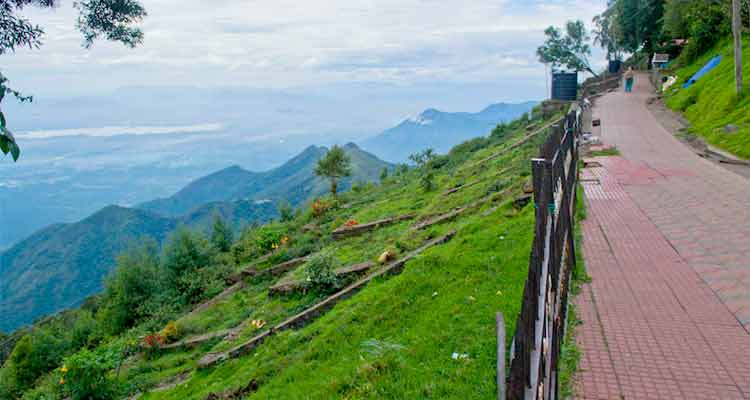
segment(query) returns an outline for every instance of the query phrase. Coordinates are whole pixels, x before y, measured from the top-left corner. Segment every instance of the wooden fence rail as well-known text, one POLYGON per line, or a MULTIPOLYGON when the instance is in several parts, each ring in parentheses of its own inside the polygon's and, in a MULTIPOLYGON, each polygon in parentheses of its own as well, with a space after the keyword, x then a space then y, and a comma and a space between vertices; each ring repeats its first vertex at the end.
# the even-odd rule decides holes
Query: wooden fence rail
MULTIPOLYGON (((532 160, 533 193, 535 206, 535 230, 527 280, 525 285, 521 311, 518 318, 510 355, 510 368, 504 397, 511 400, 557 399, 559 391, 558 366, 561 347, 565 334, 568 298, 571 274, 576 262, 574 238, 576 194, 578 170, 578 142, 581 132, 581 111, 576 109, 569 112, 563 120, 551 127, 549 136, 540 148, 540 157, 532 160)), ((506 371, 498 371, 499 376, 506 371)))

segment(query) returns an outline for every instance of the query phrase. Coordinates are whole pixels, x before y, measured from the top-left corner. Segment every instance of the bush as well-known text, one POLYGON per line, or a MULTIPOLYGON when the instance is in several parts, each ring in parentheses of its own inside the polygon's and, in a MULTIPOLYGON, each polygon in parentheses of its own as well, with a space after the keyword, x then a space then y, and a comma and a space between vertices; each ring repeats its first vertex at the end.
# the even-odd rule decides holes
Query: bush
POLYGON ((228 252, 232 245, 234 238, 232 228, 216 213, 213 218, 213 223, 211 235, 211 241, 218 251, 223 252, 228 252))
POLYGON ((436 187, 436 185, 434 181, 434 174, 431 172, 427 172, 423 173, 420 179, 420 185, 422 189, 426 192, 433 191, 436 187))
POLYGON ((278 203, 277 208, 279 212, 281 222, 286 222, 291 221, 294 217, 294 210, 290 203, 285 200, 283 200, 278 203))
POLYGON ((63 387, 64 393, 74 400, 102 400, 116 398, 116 386, 114 382, 109 376, 109 371, 115 368, 121 357, 121 352, 111 348, 106 348, 96 352, 84 349, 66 359, 63 366, 60 370, 60 383, 63 387))
POLYGON ((323 292, 327 292, 339 287, 339 279, 335 273, 335 269, 338 263, 334 256, 329 252, 322 252, 311 257, 305 266, 306 280, 308 287, 323 292))
POLYGON ((112 334, 117 334, 131 327, 149 316, 145 311, 155 295, 161 291, 162 287, 161 282, 162 278, 157 253, 157 245, 155 241, 148 239, 139 244, 132 245, 117 257, 115 270, 105 279, 105 289, 103 297, 104 306, 99 308, 97 316, 105 330, 112 334))

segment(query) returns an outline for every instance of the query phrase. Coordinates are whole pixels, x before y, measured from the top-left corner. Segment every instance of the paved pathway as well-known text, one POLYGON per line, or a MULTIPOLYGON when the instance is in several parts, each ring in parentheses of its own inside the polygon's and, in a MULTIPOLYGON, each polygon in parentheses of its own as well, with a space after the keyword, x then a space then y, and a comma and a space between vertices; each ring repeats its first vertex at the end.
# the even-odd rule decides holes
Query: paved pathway
POLYGON ((663 129, 644 106, 650 89, 645 76, 638 76, 634 94, 612 93, 598 100, 593 113, 602 121, 601 135, 604 143, 617 146, 623 156, 598 158, 601 166, 585 169, 582 176, 588 208, 588 219, 583 222, 585 260, 592 281, 576 299, 583 324, 577 329, 582 355, 577 382, 577 398, 593 399, 750 399, 750 281, 750 181, 698 157, 663 129))

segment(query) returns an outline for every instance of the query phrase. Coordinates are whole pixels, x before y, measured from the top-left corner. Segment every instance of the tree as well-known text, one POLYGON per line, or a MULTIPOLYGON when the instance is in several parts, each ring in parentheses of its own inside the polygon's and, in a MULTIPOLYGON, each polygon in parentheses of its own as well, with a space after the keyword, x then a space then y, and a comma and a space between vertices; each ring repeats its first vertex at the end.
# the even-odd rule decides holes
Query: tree
MULTIPOLYGON (((138 0, 81 0, 73 3, 79 14, 76 25, 83 36, 83 47, 90 48, 96 39, 101 38, 121 43, 131 48, 143 42, 143 31, 135 25, 147 15, 145 10, 138 0)), ((25 7, 53 8, 59 5, 59 0, 0 0, 0 55, 15 51, 18 47, 39 48, 42 44, 44 29, 15 14, 25 7)), ((15 139, 7 126, 6 117, 0 108, 0 150, 5 155, 10 154, 15 162, 19 158, 20 150, 15 139)), ((23 95, 9 87, 7 78, 0 72, 0 106, 5 95, 11 94, 20 101, 32 101, 32 97, 23 95)))
POLYGON ((131 327, 149 316, 147 311, 154 297, 162 287, 161 283, 162 279, 157 252, 158 244, 152 239, 145 239, 140 243, 131 245, 116 258, 116 269, 105 279, 104 306, 99 311, 98 317, 108 332, 117 334, 131 327))
POLYGON ((618 42, 617 26, 614 22, 614 9, 610 7, 603 13, 594 17, 592 21, 594 23, 595 27, 593 31, 594 34, 593 43, 606 50, 607 54, 607 60, 621 60, 622 56, 622 49, 618 42))
POLYGON ((283 199, 278 203, 277 207, 281 221, 286 222, 291 221, 294 217, 294 209, 290 203, 287 200, 283 199))
POLYGON ((548 27, 545 31, 546 39, 543 45, 537 49, 537 54, 541 62, 547 64, 551 64, 553 71, 561 67, 565 67, 571 70, 578 71, 587 71, 596 76, 598 76, 591 67, 588 58, 591 53, 590 47, 587 43, 590 39, 584 24, 581 20, 576 21, 567 21, 565 28, 565 32, 552 26, 548 27))
POLYGON ((233 233, 232 229, 217 212, 213 217, 213 222, 211 236, 211 241, 218 251, 227 252, 230 250, 233 240, 233 233))
POLYGON ((317 176, 330 179, 331 194, 335 197, 337 193, 338 179, 349 176, 351 175, 350 158, 341 147, 334 145, 327 153, 324 157, 320 159, 314 171, 317 176))
POLYGON ((385 182, 389 175, 389 171, 388 167, 383 167, 383 168, 380 175, 380 181, 381 183, 385 182))
POLYGON ((437 155, 432 148, 428 148, 420 152, 414 153, 409 156, 409 160, 413 161, 417 166, 421 167, 431 161, 437 157, 437 155))
MULTIPOLYGON (((664 14, 665 0, 615 0, 612 5, 614 22, 617 26, 617 41, 627 51, 634 53, 640 50, 647 54, 653 53, 662 38, 662 32, 661 25, 664 14)), ((705 3, 707 0, 698 0, 705 3)))

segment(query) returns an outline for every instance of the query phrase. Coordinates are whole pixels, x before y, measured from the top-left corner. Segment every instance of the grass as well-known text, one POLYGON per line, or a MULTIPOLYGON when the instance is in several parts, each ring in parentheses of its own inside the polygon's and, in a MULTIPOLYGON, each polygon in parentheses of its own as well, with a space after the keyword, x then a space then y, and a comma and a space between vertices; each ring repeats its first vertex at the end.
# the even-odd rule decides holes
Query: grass
POLYGON ((610 147, 605 149, 591 151, 586 155, 590 157, 607 156, 618 156, 621 154, 619 150, 615 147, 610 147))
MULTIPOLYGON (((407 229, 416 221, 407 221, 370 232, 364 235, 327 243, 321 250, 332 250, 342 264, 373 260, 385 249, 393 249, 403 254, 421 245, 424 241, 453 229, 459 232, 448 244, 433 248, 409 263, 400 276, 377 279, 352 298, 341 303, 313 323, 299 330, 282 332, 270 338, 248 355, 227 361, 213 368, 194 372, 186 382, 170 390, 147 393, 143 399, 203 399, 211 393, 240 392, 252 382, 253 390, 243 395, 249 398, 488 398, 495 395, 495 357, 494 314, 501 310, 508 321, 507 332, 513 332, 525 281, 533 230, 533 206, 518 211, 510 204, 511 194, 519 192, 528 175, 528 161, 542 137, 491 161, 484 167, 462 168, 486 157, 524 134, 522 129, 497 144, 477 151, 457 167, 436 173, 437 189, 429 192, 421 190, 416 179, 393 182, 376 189, 378 194, 359 194, 368 202, 345 210, 338 210, 321 229, 327 232, 352 219, 364 223, 386 217, 415 212, 418 219, 452 210, 499 190, 511 190, 489 217, 481 214, 497 204, 488 204, 453 221, 416 232, 407 229), (442 195, 448 188, 482 179, 481 183, 447 196, 442 195), (453 360, 453 352, 469 354, 467 359, 453 360), (506 168, 506 174, 496 174, 506 168)), ((196 316, 201 326, 223 326, 216 315, 237 315, 238 299, 249 295, 256 303, 246 300, 249 310, 242 317, 271 319, 266 312, 268 304, 285 301, 299 305, 316 301, 295 296, 278 299, 264 299, 263 288, 249 288, 196 316)), ((224 350, 254 335, 257 331, 247 330, 236 340, 217 343, 210 351, 224 350)), ((286 306, 273 320, 292 314, 286 306)), ((301 276, 298 270, 290 272, 287 279, 301 276)))
POLYGON ((573 271, 570 290, 570 298, 566 326, 566 336, 561 348, 559 373, 560 381, 560 398, 565 399, 574 397, 574 378, 577 371, 581 353, 576 342, 575 333, 576 326, 582 323, 578 316, 576 307, 573 302, 573 298, 580 294, 580 288, 583 283, 590 282, 590 278, 586 272, 585 263, 582 250, 582 230, 581 223, 587 216, 583 188, 579 185, 576 196, 576 225, 575 230, 576 250, 576 265, 573 271))
POLYGON ((746 159, 750 158, 750 87, 750 78, 746 66, 750 56, 750 48, 745 40, 743 58, 745 62, 744 75, 744 92, 738 96, 735 89, 733 46, 731 40, 724 40, 712 50, 693 62, 685 65, 675 71, 678 77, 677 83, 665 93, 666 102, 669 107, 684 114, 690 123, 689 133, 702 137, 710 144, 746 159), (701 68, 710 59, 717 55, 722 55, 721 63, 689 88, 683 89, 682 84, 701 68), (738 128, 736 132, 727 133, 724 129, 730 123, 738 128))

